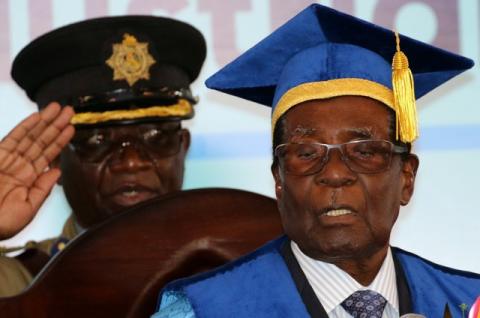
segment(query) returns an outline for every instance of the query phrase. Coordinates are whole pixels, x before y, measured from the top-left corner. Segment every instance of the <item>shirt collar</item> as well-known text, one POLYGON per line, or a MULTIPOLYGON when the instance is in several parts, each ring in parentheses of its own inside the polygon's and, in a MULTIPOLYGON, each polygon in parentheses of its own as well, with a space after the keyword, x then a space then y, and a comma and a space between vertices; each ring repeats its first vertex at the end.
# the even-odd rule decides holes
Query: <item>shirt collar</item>
POLYGON ((368 286, 363 286, 356 281, 348 274, 333 264, 320 261, 311 258, 303 253, 295 242, 291 241, 291 245, 292 251, 312 288, 327 313, 329 313, 355 291, 367 289, 373 290, 382 295, 395 310, 399 313, 399 303, 394 264, 391 249, 389 248, 385 259, 377 275, 372 283, 368 286))

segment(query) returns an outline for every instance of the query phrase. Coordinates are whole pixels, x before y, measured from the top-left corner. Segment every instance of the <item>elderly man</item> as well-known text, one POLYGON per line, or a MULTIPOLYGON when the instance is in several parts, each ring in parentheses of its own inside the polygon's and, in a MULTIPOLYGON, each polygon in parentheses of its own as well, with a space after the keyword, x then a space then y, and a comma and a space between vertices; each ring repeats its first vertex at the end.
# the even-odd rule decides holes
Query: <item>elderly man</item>
POLYGON ((184 171, 184 161, 190 142, 189 131, 181 127, 181 120, 192 118, 195 101, 188 86, 197 78, 206 55, 205 41, 200 32, 188 24, 167 18, 144 16, 125 16, 93 19, 66 26, 39 37, 22 50, 13 63, 12 76, 41 110, 20 123, 0 144, 0 239, 6 239, 16 234, 29 223, 57 180, 62 185, 72 212, 60 237, 42 242, 28 244, 28 251, 17 259, 0 257, 0 296, 15 294, 24 288, 47 260, 80 232, 137 203, 181 189, 184 171))
POLYGON ((417 256, 389 245, 391 231, 399 214, 400 206, 407 205, 413 193, 419 160, 411 151, 411 144, 417 136, 415 100, 474 64, 470 60, 394 33, 369 23, 319 5, 312 5, 209 79, 206 83, 209 87, 272 107, 272 125, 274 156, 272 167, 279 210, 286 236, 270 243, 253 253, 210 273, 172 283, 164 289, 159 310, 153 317, 392 317, 414 312, 429 317, 443 317, 446 308, 455 317, 462 317, 461 304, 471 305, 480 293, 480 276, 436 265, 417 256), (411 71, 405 53, 410 59, 411 71))

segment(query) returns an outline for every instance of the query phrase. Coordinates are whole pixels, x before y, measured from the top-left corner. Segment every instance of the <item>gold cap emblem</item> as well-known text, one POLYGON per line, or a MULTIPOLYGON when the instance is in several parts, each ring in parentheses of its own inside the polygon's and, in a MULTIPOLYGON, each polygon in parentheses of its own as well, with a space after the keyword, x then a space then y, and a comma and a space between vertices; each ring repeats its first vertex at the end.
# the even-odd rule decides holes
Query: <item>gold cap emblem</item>
POLYGON ((113 80, 126 80, 130 86, 131 86, 140 79, 149 79, 150 77, 149 68, 156 62, 152 56, 148 53, 148 42, 142 42, 139 43, 135 37, 126 33, 121 44, 117 43, 113 45, 113 52, 110 58, 106 62, 113 70, 113 80))

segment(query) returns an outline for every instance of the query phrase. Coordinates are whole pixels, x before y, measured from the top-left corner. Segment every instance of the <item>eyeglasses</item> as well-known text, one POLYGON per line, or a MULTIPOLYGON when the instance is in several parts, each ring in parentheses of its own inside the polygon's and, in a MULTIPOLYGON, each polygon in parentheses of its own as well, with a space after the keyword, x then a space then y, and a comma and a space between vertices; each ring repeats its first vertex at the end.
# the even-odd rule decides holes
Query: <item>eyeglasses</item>
POLYGON ((152 124, 144 124, 140 125, 135 125, 119 127, 87 128, 77 129, 73 138, 69 145, 70 149, 83 161, 90 163, 99 163, 119 149, 125 148, 131 146, 148 153, 148 156, 155 158, 163 158, 175 155, 179 152, 182 141, 181 129, 179 125, 172 127, 163 127, 152 124))
POLYGON ((275 155, 279 159, 279 163, 281 167, 286 173, 294 175, 310 175, 321 171, 327 162, 329 157, 329 151, 332 149, 339 149, 341 154, 341 158, 352 171, 365 174, 381 172, 389 168, 393 154, 401 154, 408 153, 408 149, 406 145, 396 145, 389 141, 385 140, 358 140, 340 144, 326 144, 313 142, 309 143, 287 143, 278 145, 275 149, 275 155))

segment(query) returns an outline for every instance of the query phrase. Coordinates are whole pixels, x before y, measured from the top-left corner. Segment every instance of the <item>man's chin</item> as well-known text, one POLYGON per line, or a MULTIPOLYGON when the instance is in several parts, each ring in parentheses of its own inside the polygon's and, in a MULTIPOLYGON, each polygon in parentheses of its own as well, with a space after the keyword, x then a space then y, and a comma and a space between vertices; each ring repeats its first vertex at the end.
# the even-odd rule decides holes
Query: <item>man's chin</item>
POLYGON ((362 246, 361 242, 345 237, 327 238, 321 237, 323 238, 313 238, 307 239, 306 244, 297 243, 302 251, 311 258, 324 261, 331 262, 335 260, 354 258, 362 254, 364 249, 369 247, 362 246))
POLYGON ((138 204, 147 200, 113 200, 112 201, 110 197, 108 200, 102 200, 99 202, 97 201, 96 207, 88 210, 82 209, 82 211, 75 213, 77 221, 82 227, 87 228, 97 225, 106 221, 118 214, 125 211, 134 206, 138 204))
POLYGON ((369 244, 362 244, 362 242, 356 241, 344 241, 340 242, 331 242, 327 245, 323 244, 310 247, 309 256, 315 259, 324 261, 332 263, 343 260, 355 260, 368 259, 377 253, 385 249, 385 246, 380 246, 369 244))

